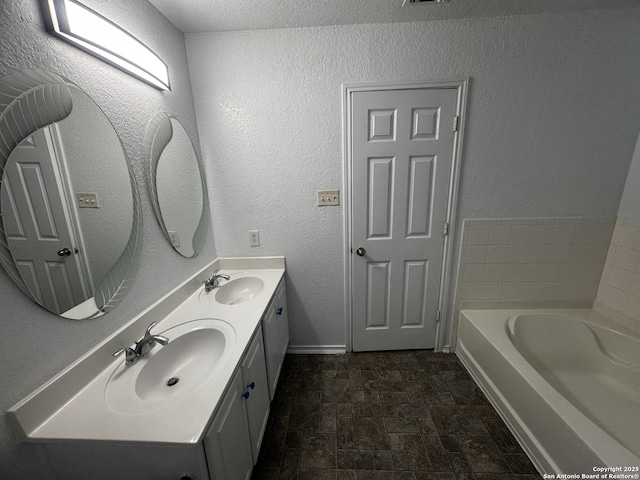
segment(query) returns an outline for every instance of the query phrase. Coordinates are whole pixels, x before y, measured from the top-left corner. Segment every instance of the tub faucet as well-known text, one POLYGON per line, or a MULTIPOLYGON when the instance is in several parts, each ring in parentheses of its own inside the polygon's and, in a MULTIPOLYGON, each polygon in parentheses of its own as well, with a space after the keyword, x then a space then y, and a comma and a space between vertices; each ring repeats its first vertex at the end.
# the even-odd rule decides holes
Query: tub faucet
POLYGON ((205 287, 205 292, 210 292, 217 287, 218 287, 220 278, 227 280, 229 280, 230 276, 226 274, 218 274, 219 270, 215 270, 212 276, 204 282, 205 287))
POLYGON ((155 346, 158 343, 164 346, 168 344, 170 340, 166 337, 161 335, 155 335, 151 333, 151 329, 156 325, 156 322, 152 322, 147 328, 144 336, 140 340, 136 341, 133 347, 127 347, 119 350, 113 354, 114 357, 119 355, 123 352, 125 352, 125 365, 133 365, 141 358, 149 353, 155 346))

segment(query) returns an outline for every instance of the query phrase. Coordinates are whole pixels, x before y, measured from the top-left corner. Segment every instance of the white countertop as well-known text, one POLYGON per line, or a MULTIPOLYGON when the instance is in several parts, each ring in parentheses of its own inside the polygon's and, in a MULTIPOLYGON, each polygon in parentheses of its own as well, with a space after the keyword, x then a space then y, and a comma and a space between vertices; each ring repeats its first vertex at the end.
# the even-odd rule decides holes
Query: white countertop
MULTIPOLYGON (((251 300, 236 305, 221 305, 214 300, 216 290, 205 294, 201 286, 163 318, 154 318, 158 323, 151 333, 160 334, 170 328, 193 320, 213 318, 222 320, 230 325, 235 332, 235 344, 224 364, 210 381, 195 389, 178 395, 169 402, 157 404, 144 413, 124 414, 111 408, 105 400, 105 389, 108 381, 116 369, 123 369, 124 355, 112 359, 95 377, 80 388, 72 398, 63 400, 63 404, 54 406, 45 403, 60 401, 52 394, 46 400, 47 384, 10 409, 9 413, 22 428, 25 441, 64 441, 69 442, 100 441, 193 444, 201 440, 220 400, 240 361, 285 271, 283 258, 281 268, 224 269, 225 264, 220 261, 221 272, 230 275, 231 280, 247 275, 259 277, 264 281, 264 288, 251 300), (53 413, 45 417, 36 409, 45 404, 53 413)), ((136 325, 142 334, 150 315, 148 311, 136 325)), ((143 357, 139 362, 125 368, 132 369, 141 368, 148 357, 143 357)), ((251 266, 251 263, 227 262, 226 266, 237 267, 251 266)), ((97 349, 112 348, 113 342, 104 341, 97 349)), ((50 382, 63 381, 64 372, 50 382)), ((106 359, 104 352, 93 352, 106 359)), ((157 346, 149 357, 163 347, 157 346)), ((191 289, 200 282, 191 282, 191 289)), ((227 283, 222 279, 221 286, 227 283)))

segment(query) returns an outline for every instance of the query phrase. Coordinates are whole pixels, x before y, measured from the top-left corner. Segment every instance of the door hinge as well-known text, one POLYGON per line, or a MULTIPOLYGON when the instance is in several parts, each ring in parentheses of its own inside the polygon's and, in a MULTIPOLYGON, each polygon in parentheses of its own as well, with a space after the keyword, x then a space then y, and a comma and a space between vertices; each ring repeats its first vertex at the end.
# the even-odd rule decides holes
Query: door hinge
POLYGON ((458 131, 460 122, 460 118, 459 116, 455 116, 453 120, 453 131, 456 132, 458 131))
POLYGON ((441 311, 438 309, 436 313, 436 323, 439 323, 441 319, 441 311))
POLYGON ((449 222, 445 222, 443 230, 443 236, 448 236, 449 234, 449 230, 450 224, 449 222))

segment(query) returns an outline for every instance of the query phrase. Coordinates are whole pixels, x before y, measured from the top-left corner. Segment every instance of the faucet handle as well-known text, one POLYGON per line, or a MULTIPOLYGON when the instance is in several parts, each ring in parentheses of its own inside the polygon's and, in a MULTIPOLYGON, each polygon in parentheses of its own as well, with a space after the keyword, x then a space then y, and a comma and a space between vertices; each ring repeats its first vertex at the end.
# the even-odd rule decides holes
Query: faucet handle
POLYGON ((125 363, 128 365, 135 363, 138 359, 138 355, 135 350, 129 347, 125 347, 117 351, 112 354, 113 357, 116 357, 125 352, 125 363))

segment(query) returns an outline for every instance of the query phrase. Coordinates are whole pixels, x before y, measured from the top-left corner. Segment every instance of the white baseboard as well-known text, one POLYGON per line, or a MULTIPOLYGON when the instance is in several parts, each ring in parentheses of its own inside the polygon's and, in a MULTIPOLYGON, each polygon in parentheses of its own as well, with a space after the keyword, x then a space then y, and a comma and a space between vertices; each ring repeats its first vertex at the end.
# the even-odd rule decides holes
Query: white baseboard
POLYGON ((289 345, 287 352, 289 354, 342 354, 346 353, 346 345, 289 345))
MULTIPOLYGON (((289 345, 287 352, 289 354, 346 354, 346 345, 289 345)), ((445 345, 438 353, 455 353, 451 350, 449 345, 445 345)))

